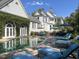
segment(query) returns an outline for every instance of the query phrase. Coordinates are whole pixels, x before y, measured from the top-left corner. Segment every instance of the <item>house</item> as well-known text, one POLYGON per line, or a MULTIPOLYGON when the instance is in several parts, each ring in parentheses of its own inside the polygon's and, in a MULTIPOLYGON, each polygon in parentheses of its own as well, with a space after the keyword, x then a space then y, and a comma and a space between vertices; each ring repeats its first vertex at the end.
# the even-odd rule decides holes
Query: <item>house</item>
POLYGON ((38 24, 40 24, 40 21, 38 19, 31 16, 29 17, 31 21, 30 20, 29 29, 29 34, 30 36, 32 32, 38 32, 38 24))
MULTIPOLYGON (((37 26, 38 27, 37 31, 36 30, 35 31, 33 29, 31 30, 34 31, 34 33, 36 31, 36 32, 47 31, 45 32, 50 32, 51 34, 51 32, 60 30, 58 26, 56 26, 57 24, 60 25, 64 23, 63 19, 59 17, 58 17, 50 10, 47 11, 47 12, 43 9, 41 8, 33 12, 32 16, 35 18, 38 18, 36 19, 40 21, 39 25, 38 23, 37 26)), ((35 24, 31 24, 33 25, 35 24)), ((33 26, 33 27, 34 27, 35 26, 33 26)))
POLYGON ((3 49, 10 50, 23 47, 23 46, 28 44, 27 36, 29 35, 29 29, 30 27, 28 26, 32 26, 29 24, 34 22, 35 23, 39 23, 40 22, 35 19, 33 20, 32 21, 33 17, 30 17, 26 12, 20 0, 5 0, 7 1, 3 0, 2 0, 3 4, 0 5, 2 5, 0 11, 0 42, 3 48, 3 49))
POLYGON ((50 27, 49 22, 49 18, 45 12, 43 12, 45 11, 41 9, 39 10, 38 10, 33 13, 33 17, 37 18, 40 22, 41 23, 37 25, 38 29, 37 33, 38 32, 45 31, 49 31, 50 30, 49 27, 50 27))
POLYGON ((47 14, 50 18, 51 27, 50 25, 51 30, 56 31, 60 31, 64 28, 61 26, 60 25, 64 24, 64 21, 62 17, 59 17, 55 15, 51 9, 50 8, 47 12, 47 14))

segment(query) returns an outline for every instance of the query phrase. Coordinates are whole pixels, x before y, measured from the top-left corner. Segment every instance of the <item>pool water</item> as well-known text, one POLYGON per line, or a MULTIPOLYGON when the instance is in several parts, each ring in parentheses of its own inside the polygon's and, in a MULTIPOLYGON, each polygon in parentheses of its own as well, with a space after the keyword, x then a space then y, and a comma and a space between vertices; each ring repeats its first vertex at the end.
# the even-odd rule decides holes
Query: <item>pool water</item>
POLYGON ((38 59, 36 57, 31 54, 27 53, 24 51, 23 52, 19 52, 13 55, 13 57, 12 55, 10 59, 38 59))

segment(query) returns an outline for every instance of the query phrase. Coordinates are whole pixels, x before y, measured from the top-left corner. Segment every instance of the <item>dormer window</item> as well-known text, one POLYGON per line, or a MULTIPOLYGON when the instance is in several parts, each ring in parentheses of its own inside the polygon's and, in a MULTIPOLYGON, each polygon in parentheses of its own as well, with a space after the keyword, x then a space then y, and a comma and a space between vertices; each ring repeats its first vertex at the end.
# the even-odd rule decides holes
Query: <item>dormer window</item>
POLYGON ((17 5, 18 5, 18 2, 14 3, 17 5))
POLYGON ((38 19, 40 18, 38 17, 37 17, 38 19))

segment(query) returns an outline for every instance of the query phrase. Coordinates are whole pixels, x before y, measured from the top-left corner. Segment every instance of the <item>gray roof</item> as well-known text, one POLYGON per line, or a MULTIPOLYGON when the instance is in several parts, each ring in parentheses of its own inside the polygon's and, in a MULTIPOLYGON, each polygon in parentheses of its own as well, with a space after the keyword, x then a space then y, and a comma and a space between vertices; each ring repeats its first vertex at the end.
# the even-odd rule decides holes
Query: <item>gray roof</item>
MULTIPOLYGON (((36 10, 35 13, 34 11, 32 16, 34 17, 41 16, 49 17, 50 21, 51 20, 57 19, 57 15, 56 17, 55 14, 51 11, 49 10, 48 12, 53 16, 55 17, 50 17, 50 15, 46 14, 48 13, 43 10, 39 11, 40 10, 36 10), (38 15, 35 14, 38 13, 38 15)), ((39 22, 37 19, 35 20, 38 22, 39 22)), ((33 18, 32 20, 34 21, 33 18)))
POLYGON ((30 16, 29 17, 29 18, 31 22, 40 23, 40 22, 37 18, 30 16))
POLYGON ((52 11, 47 11, 53 16, 55 17, 53 18, 51 17, 47 14, 48 13, 43 10, 40 11, 38 10, 34 12, 33 15, 34 17, 41 16, 45 16, 50 18, 51 20, 55 18, 56 17, 52 11), (39 15, 36 15, 36 13, 39 13, 39 15))
POLYGON ((33 16, 47 16, 46 12, 43 10, 40 11, 38 10, 34 12, 33 16), (36 15, 36 13, 39 13, 39 15, 36 15))
POLYGON ((9 4, 9 3, 13 1, 14 0, 0 0, 0 9, 4 7, 9 4))
MULTIPOLYGON (((54 11, 49 11, 51 10, 47 11, 53 16, 55 17, 56 15, 52 12, 54 11)), ((48 14, 47 15, 50 17, 48 14)))

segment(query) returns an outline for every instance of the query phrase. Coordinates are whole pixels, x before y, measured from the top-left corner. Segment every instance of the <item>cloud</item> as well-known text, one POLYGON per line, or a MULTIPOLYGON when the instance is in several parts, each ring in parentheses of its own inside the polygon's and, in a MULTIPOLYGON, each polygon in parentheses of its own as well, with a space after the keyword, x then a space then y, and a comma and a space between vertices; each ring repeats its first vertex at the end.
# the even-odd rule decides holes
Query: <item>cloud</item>
POLYGON ((37 5, 43 5, 45 3, 41 2, 36 2, 37 5))
POLYGON ((48 3, 36 1, 32 1, 34 2, 28 2, 25 4, 30 5, 41 5, 39 6, 44 5, 48 5, 48 3))

